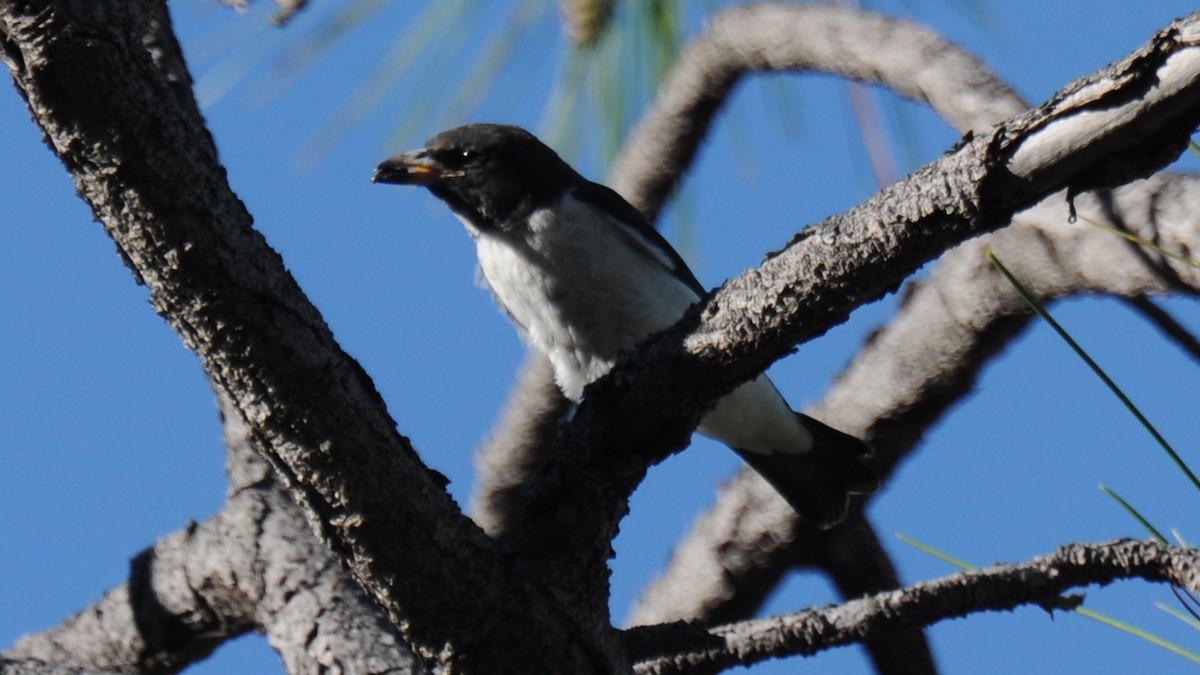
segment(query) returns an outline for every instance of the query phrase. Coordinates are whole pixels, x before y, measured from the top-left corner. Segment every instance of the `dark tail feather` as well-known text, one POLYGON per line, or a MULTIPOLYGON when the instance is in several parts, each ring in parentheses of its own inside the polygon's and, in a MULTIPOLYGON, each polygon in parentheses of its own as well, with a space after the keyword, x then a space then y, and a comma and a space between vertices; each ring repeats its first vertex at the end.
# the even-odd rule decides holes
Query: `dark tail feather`
POLYGON ((805 415, 799 415, 816 440, 813 449, 802 454, 763 454, 735 449, 742 458, 786 499, 805 522, 823 529, 834 526, 845 518, 849 505, 849 494, 869 494, 879 488, 879 477, 862 460, 872 454, 872 448, 864 442, 805 415))

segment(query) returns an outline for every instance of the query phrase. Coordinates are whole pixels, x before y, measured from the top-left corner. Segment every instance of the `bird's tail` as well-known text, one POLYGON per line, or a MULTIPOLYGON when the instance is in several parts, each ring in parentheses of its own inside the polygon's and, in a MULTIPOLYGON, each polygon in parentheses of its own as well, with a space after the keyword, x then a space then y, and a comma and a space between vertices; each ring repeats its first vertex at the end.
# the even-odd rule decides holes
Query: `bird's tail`
POLYGON ((797 413, 814 438, 813 448, 802 454, 765 454, 735 449, 744 460, 779 492, 805 522, 823 529, 830 528, 844 519, 849 507, 849 494, 869 494, 879 488, 879 476, 862 461, 873 453, 871 447, 861 440, 807 416, 797 413))

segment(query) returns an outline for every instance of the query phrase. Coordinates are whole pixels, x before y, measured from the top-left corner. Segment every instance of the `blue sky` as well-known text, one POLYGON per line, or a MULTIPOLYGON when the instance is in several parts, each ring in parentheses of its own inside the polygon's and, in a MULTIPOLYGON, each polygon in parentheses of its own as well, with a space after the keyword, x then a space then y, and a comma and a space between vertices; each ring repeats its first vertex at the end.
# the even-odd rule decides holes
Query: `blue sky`
MULTIPOLYGON (((0 146, 9 169, 0 183, 0 318, 0 448, 6 467, 0 479, 0 644, 56 624, 126 578, 130 558, 153 541, 219 509, 225 488, 220 430, 209 390, 196 360, 156 315, 33 125, 18 96, 8 87, 0 96, 0 146)), ((401 428, 429 464, 452 479, 451 492, 465 505, 473 483, 472 450, 489 430, 524 350, 486 292, 475 286, 473 247, 445 208, 423 192, 370 185, 371 170, 388 153, 389 127, 410 99, 432 96, 417 79, 390 97, 312 170, 298 168, 297 154, 425 3, 396 3, 267 103, 256 103, 264 81, 253 77, 205 109, 233 186, 347 349, 370 372, 401 428)), ((1037 325, 985 371, 976 391, 942 421, 871 506, 871 513, 906 582, 947 575, 948 567, 890 537, 899 531, 978 564, 1022 560, 1067 543, 1143 534, 1096 486, 1108 483, 1158 523, 1198 540, 1197 495, 1118 403, 1050 331, 1037 325)), ((689 179, 682 207, 691 215, 685 237, 670 216, 667 228, 706 285, 715 286, 786 242, 797 228, 854 205, 876 190, 840 84, 829 77, 757 77, 741 87, 689 179), (790 106, 787 124, 779 123, 779 96, 790 106)), ((1195 8, 1188 2, 989 2, 982 22, 951 0, 895 4, 978 54, 1026 98, 1038 103, 1071 78, 1088 74, 1143 43, 1154 30, 1195 8)), ((1024 609, 943 623, 929 633, 946 673, 1192 671, 1192 664, 1080 617, 1024 609)), ((1086 299, 1057 304, 1053 311, 1192 463, 1200 424, 1187 401, 1200 400, 1196 366, 1118 301, 1086 299)), ((704 441, 653 471, 622 528, 614 564, 614 615, 619 619, 719 482, 737 467, 733 455, 704 441)), ((265 2, 241 16, 203 0, 174 0, 175 23, 201 81, 235 48, 232 64, 281 40, 265 27, 265 2)), ((471 118, 536 126, 564 52, 551 12, 514 54, 514 66, 471 118)), ((815 400, 873 327, 888 319, 892 298, 858 311, 851 320, 772 368, 772 375, 795 406, 815 400)), ((1200 636, 1152 606, 1175 602, 1167 588, 1131 583, 1089 592, 1087 604, 1200 651, 1200 636)), ((902 153, 908 170, 939 155, 958 135, 914 105, 902 104, 911 134, 902 153)), ((226 646, 193 673, 282 672, 266 642, 254 636, 226 646)), ((859 649, 850 647, 802 662, 766 664, 754 672, 871 672, 859 649)), ((796 574, 770 603, 770 611, 788 611, 834 600, 825 582, 796 574)), ((463 77, 463 62, 445 59, 416 66, 449 80, 463 77)), ((1200 331, 1200 312, 1193 300, 1166 303, 1187 324, 1200 331)), ((293 30, 312 28, 330 3, 319 3, 293 30)))

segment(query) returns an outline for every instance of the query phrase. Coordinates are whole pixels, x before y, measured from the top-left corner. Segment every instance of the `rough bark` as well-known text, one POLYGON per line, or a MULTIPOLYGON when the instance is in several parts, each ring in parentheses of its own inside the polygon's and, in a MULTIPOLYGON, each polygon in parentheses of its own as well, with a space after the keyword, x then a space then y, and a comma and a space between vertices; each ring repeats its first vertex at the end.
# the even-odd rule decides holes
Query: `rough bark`
POLYGON ((420 673, 425 671, 384 616, 342 566, 333 553, 313 536, 300 510, 280 488, 272 470, 253 452, 244 426, 237 417, 225 417, 231 491, 223 508, 212 518, 164 538, 134 558, 128 581, 108 592, 104 598, 50 630, 22 637, 4 655, 18 661, 110 672, 177 672, 204 658, 224 642, 251 630, 264 633, 290 673, 420 673))
POLYGON ((472 511, 474 519, 489 535, 498 536, 520 526, 520 516, 523 511, 525 486, 545 467, 548 452, 558 425, 570 408, 570 401, 562 394, 554 380, 552 366, 546 358, 532 353, 522 367, 499 421, 489 437, 476 452, 475 463, 479 474, 478 485, 473 498, 472 511))
MULTIPOLYGON (((1048 300, 1076 293, 1128 293, 1186 291, 1189 285, 1149 281, 1142 274, 1131 286, 1115 276, 1102 278, 1087 267, 1116 256, 1124 273, 1144 254, 1091 227, 1068 226, 1061 194, 1021 217, 1024 236, 1001 231, 948 253, 928 281, 908 286, 903 310, 867 342, 824 400, 808 412, 841 428, 871 436, 880 450, 884 475, 917 444, 924 430, 970 389, 979 371, 1028 321, 1024 306, 1007 283, 998 282, 979 254, 990 245, 1012 260, 1023 260, 1024 247, 1040 242, 1027 269, 1038 289, 1059 288, 1048 300), (1057 240, 1082 236, 1094 243, 1085 248, 1057 240)), ((699 519, 661 575, 645 592, 632 616, 634 624, 684 618, 716 623, 752 615, 788 568, 815 565, 827 571, 843 591, 853 591, 838 580, 843 573, 835 561, 852 561, 846 554, 870 545, 843 532, 821 533, 801 526, 754 474, 747 472, 723 488, 717 505, 699 519), (745 515, 765 503, 773 506, 753 517, 745 515)), ((876 82, 929 104, 945 119, 966 130, 987 128, 1026 105, 967 55, 956 54, 956 47, 909 34, 898 45, 888 38, 904 29, 880 27, 868 53, 851 57, 845 73, 837 56, 821 49, 822 38, 814 37, 813 56, 776 57, 775 62, 812 58, 813 66, 876 82), (970 91, 995 98, 984 103, 954 97, 954 88, 926 92, 917 82, 981 83, 970 91), (909 51, 907 40, 926 46, 909 51)), ((1158 178, 1120 190, 1118 201, 1080 202, 1080 212, 1128 227, 1159 243, 1158 227, 1171 230, 1161 235, 1184 251, 1197 244, 1186 226, 1191 216, 1190 178, 1158 178)), ((655 176, 654 157, 672 155, 658 147, 685 145, 671 130, 689 128, 670 119, 698 107, 687 98, 701 95, 687 86, 696 76, 673 77, 637 137, 639 152, 626 153, 626 167, 655 176), (676 80, 683 89, 672 91, 676 80)), ((717 36, 744 31, 743 24, 759 21, 754 8, 744 8, 717 19, 711 32, 717 36)), ((804 16, 808 8, 768 8, 765 15, 783 25, 804 16)), ((849 23, 854 15, 830 8, 830 15, 849 23)), ((881 566, 880 587, 890 581, 891 573, 881 566)))
MULTIPOLYGON (((1122 182, 1158 169, 1178 151, 1200 119, 1195 16, 1159 34, 1148 47, 1092 80, 1074 84, 1044 107, 961 144, 953 153, 850 213, 813 227, 758 269, 730 282, 676 327, 653 340, 590 390, 587 401, 559 435, 556 458, 533 486, 522 527, 494 542, 457 511, 436 474, 425 468, 395 426, 367 376, 340 348, 230 190, 189 90, 190 84, 162 2, 0 2, 0 46, 15 83, 80 192, 150 294, 153 306, 197 355, 256 449, 268 459, 312 526, 421 656, 452 672, 541 672, 551 663, 564 672, 619 672, 628 666, 627 653, 607 617, 607 559, 612 536, 646 467, 680 446, 705 405, 805 339, 818 335, 859 305, 893 288, 923 262, 965 239, 1005 224, 1015 211, 1062 187, 1073 191, 1122 182)), ((700 636, 705 645, 749 632, 749 641, 700 655, 698 665, 727 663, 738 654, 800 653, 799 642, 779 647, 769 624, 743 624, 700 636)), ((262 610, 244 597, 267 579, 252 578, 215 604, 227 633, 245 629, 245 614, 262 610)), ((1162 557, 1137 551, 1136 573, 1195 586, 1190 573, 1173 576, 1162 557)), ((168 670, 189 658, 184 648, 162 657, 168 670)), ((681 660, 696 651, 693 644, 680 644, 681 660)), ((207 648, 195 639, 185 649, 207 648)))
MULTIPOLYGON (((980 131, 1028 109, 1028 105, 971 54, 926 29, 903 20, 831 6, 762 3, 734 8, 714 15, 706 30, 686 47, 661 87, 654 103, 625 144, 612 170, 612 186, 653 221, 694 161, 701 143, 725 99, 741 80, 759 72, 821 72, 886 86, 917 101, 925 102, 960 131, 980 131)), ((525 370, 491 439, 479 449, 480 464, 538 464, 551 448, 550 433, 567 403, 554 386, 550 371, 525 370)), ((520 519, 520 508, 510 499, 490 499, 491 484, 483 483, 475 502, 480 508, 488 504, 503 509, 478 516, 492 523, 520 519)))
POLYGON ((681 447, 704 406, 800 344, 844 320, 850 309, 896 288, 906 276, 948 248, 1006 224, 1016 212, 1063 188, 1073 192, 1145 176, 1179 155, 1200 118, 1200 89, 1194 16, 1158 33, 1145 48, 1088 79, 1071 84, 1044 106, 1008 122, 989 133, 968 138, 953 151, 853 210, 805 229, 787 248, 771 256, 763 265, 732 280, 689 312, 677 326, 647 341, 603 379, 589 387, 575 416, 560 435, 550 472, 533 491, 527 529, 516 538, 524 546, 581 551, 601 532, 610 533, 627 508, 626 498, 649 465, 681 447))
POLYGON ((996 76, 974 56, 927 29, 910 22, 846 8, 827 5, 799 5, 758 3, 721 12, 714 17, 702 35, 688 45, 662 86, 653 105, 623 147, 613 169, 613 187, 653 220, 688 169, 711 123, 732 90, 745 76, 759 72, 825 72, 860 81, 885 85, 903 96, 927 103, 958 130, 983 132, 995 123, 1020 114, 1027 108, 1003 81, 996 76))
POLYGON ((150 295, 151 305, 197 355, 219 392, 233 402, 258 447, 271 462, 321 538, 336 552, 423 658, 438 661, 453 670, 495 670, 497 666, 531 673, 548 660, 582 672, 619 670, 622 657, 617 649, 586 643, 610 642, 605 596, 593 594, 566 606, 552 599, 553 589, 530 581, 540 575, 512 573, 512 562, 453 504, 439 475, 423 466, 405 438, 401 437, 368 376, 338 346, 327 326, 251 222, 251 217, 230 189, 191 92, 164 2, 0 2, 0 33, 6 65, 48 142, 72 175, 77 188, 150 295))
MULTIPOLYGON (((1092 293, 1134 298, 1159 294, 1200 292, 1200 275, 1194 267, 1150 252, 1082 221, 1070 224, 1067 203, 1059 196, 1021 214, 1003 231, 967 243, 947 254, 927 279, 908 288, 900 311, 871 338, 823 399, 808 411, 843 428, 872 437, 880 459, 879 468, 886 476, 919 444, 925 431, 971 390, 982 369, 1031 321, 1026 305, 986 261, 984 252, 989 248, 1014 265, 1023 282, 1046 301, 1092 293)), ((825 566, 820 553, 831 546, 830 536, 803 526, 757 477, 746 471, 723 488, 717 505, 696 522, 663 572, 645 591, 633 616, 633 623, 654 623, 683 618, 724 622, 752 614, 782 574, 795 566, 825 566)), ((1174 252, 1198 249, 1200 236, 1194 225, 1200 217, 1200 177, 1161 174, 1102 196, 1086 195, 1075 200, 1079 215, 1114 224, 1174 252)))
POLYGON ((1106 585, 1120 579, 1138 578, 1153 582, 1166 583, 1196 592, 1200 585, 1200 556, 1195 549, 1186 549, 1145 541, 1124 540, 1103 544, 1069 544, 1048 555, 1019 564, 996 565, 833 606, 705 630, 697 625, 671 624, 631 631, 632 650, 637 656, 659 652, 668 656, 641 660, 636 672, 651 674, 715 672, 737 665, 748 665, 785 654, 811 654, 830 647, 858 642, 866 635, 887 634, 981 611, 1009 610, 1022 605, 1037 604, 1048 611, 1073 609, 1082 604, 1082 596, 1062 596, 1069 590, 1094 584, 1106 585))

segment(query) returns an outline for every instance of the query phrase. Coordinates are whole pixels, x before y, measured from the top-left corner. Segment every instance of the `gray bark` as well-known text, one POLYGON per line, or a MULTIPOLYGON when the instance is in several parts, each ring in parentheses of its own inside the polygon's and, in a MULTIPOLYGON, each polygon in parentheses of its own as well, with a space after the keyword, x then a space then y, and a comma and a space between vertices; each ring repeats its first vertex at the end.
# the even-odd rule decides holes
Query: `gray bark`
POLYGON ((223 642, 253 630, 264 633, 290 673, 425 673, 398 633, 331 552, 313 536, 299 508, 279 486, 271 469, 254 452, 247 430, 237 416, 226 416, 227 465, 232 484, 226 503, 215 516, 162 539, 133 559, 129 581, 109 591, 101 600, 52 629, 23 637, 4 653, 7 658, 24 662, 111 672, 176 672, 206 657, 223 642))
POLYGON ((621 662, 620 649, 591 647, 587 643, 612 641, 603 595, 563 607, 540 582, 546 575, 513 573, 510 559, 456 508, 440 476, 424 467, 396 427, 366 373, 340 349, 322 318, 251 223, 250 216, 230 188, 193 97, 164 2, 0 2, 0 34, 6 66, 51 147, 71 173, 77 188, 150 295, 151 305, 197 355, 221 395, 232 401, 259 449, 273 465, 310 523, 397 626, 406 626, 406 640, 424 657, 459 669, 482 663, 530 673, 547 660, 585 671, 620 669, 609 664, 597 666, 595 653, 621 662))
MULTIPOLYGON (((970 390, 983 367, 1029 323, 1032 315, 1013 289, 988 263, 983 252, 991 248, 1012 265, 1025 283, 1046 301, 1088 293, 1100 293, 1132 298, 1164 293, 1200 291, 1200 270, 1151 253, 1105 231, 1080 222, 1070 224, 1067 203, 1059 195, 1019 215, 1011 226, 991 236, 971 241, 948 253, 925 281, 909 287, 899 313, 872 338, 811 413, 874 439, 883 472, 889 472, 917 447, 925 430, 970 390)), ((725 621, 752 614, 766 592, 745 594, 740 589, 769 587, 791 567, 816 565, 828 537, 801 525, 772 490, 748 471, 724 487, 717 505, 697 521, 659 578, 647 588, 632 619, 635 624, 691 619, 725 621)), ((1161 174, 1114 191, 1109 199, 1083 195, 1075 201, 1080 214, 1111 220, 1169 250, 1195 250, 1200 240, 1195 224, 1200 217, 1200 177, 1161 174)))
MULTIPOLYGON (((1009 284, 999 279, 981 255, 984 249, 993 248, 1007 260, 1021 261, 1022 274, 1046 300, 1086 293, 1106 293, 1135 299, 1145 293, 1188 292, 1195 275, 1177 263, 1145 265, 1147 253, 1091 226, 1068 224, 1064 196, 1056 195, 1016 219, 1017 225, 968 243, 946 255, 927 281, 908 286, 902 311, 869 340, 823 400, 808 411, 835 426, 871 437, 880 452, 880 469, 886 474, 918 445, 922 433, 971 388, 981 368, 1028 323, 1029 314, 1009 284), (1185 283, 1172 282, 1171 269, 1182 269, 1185 283), (1121 271, 1111 276, 1096 274, 1099 269, 1121 271), (1152 279, 1152 266, 1164 276, 1152 279)), ((718 504, 699 518, 657 580, 646 589, 631 617, 635 624, 686 618, 718 623, 752 615, 788 569, 815 566, 830 573, 845 598, 889 586, 894 576, 880 560, 876 582, 866 584, 855 570, 874 537, 868 527, 824 534, 801 526, 769 489, 748 471, 722 489, 718 504)), ((902 34, 897 28, 880 28, 863 65, 848 59, 846 75, 880 82, 932 106, 944 118, 964 129, 986 129, 1025 104, 974 62, 945 43, 931 43, 911 34, 894 46, 889 36, 902 34), (983 83, 971 91, 996 96, 990 104, 954 98, 953 89, 926 92, 912 84, 914 72, 926 75, 925 82, 983 83), (908 50, 909 39, 926 46, 908 50)), ((1080 214, 1121 225, 1174 250, 1195 250, 1193 178, 1161 176, 1117 190, 1117 196, 1088 197, 1078 200, 1080 214)), ((658 138, 648 131, 640 135, 641 151, 629 157, 664 155, 654 144, 677 145, 674 137, 658 138)), ((679 103, 684 94, 663 94, 673 104, 658 104, 653 115, 670 116, 694 106, 679 103)), ((780 23, 802 18, 808 8, 775 8, 765 16, 780 23)), ((813 67, 842 70, 837 57, 821 51, 819 39, 813 67)), ((739 31, 749 9, 729 14, 737 29, 717 28, 726 18, 714 22, 714 34, 739 31)), ((647 121, 644 129, 672 129, 674 123, 647 121)), ((629 160, 640 171, 655 171, 629 160)), ((829 10, 832 16, 844 16, 843 10, 829 10)))
POLYGON ((1105 585, 1119 579, 1137 578, 1193 590, 1200 584, 1200 556, 1195 549, 1175 547, 1148 541, 1121 540, 1105 544, 1069 544, 1048 555, 1017 564, 991 566, 828 607, 705 630, 679 623, 633 631, 630 638, 638 641, 637 653, 665 652, 668 656, 643 660, 636 672, 650 674, 714 672, 736 665, 749 665, 784 654, 813 653, 825 648, 857 642, 868 634, 884 634, 926 625, 967 612, 1009 610, 1022 605, 1036 604, 1049 611, 1074 609, 1082 603, 1082 595, 1062 595, 1069 590, 1094 584, 1105 585))
MULTIPOLYGON (((590 390, 577 415, 556 434, 556 451, 511 509, 523 513, 492 540, 458 511, 437 475, 423 466, 394 424, 366 374, 341 349, 230 190, 190 91, 190 83, 162 2, 0 2, 0 47, 15 84, 84 198, 150 295, 154 308, 197 355, 251 446, 269 461, 307 522, 420 656, 449 672, 545 672, 548 663, 563 672, 623 672, 631 663, 625 640, 646 668, 659 668, 664 655, 645 650, 644 630, 621 636, 607 615, 607 563, 611 539, 648 465, 681 447, 705 406, 803 341, 841 321, 853 308, 894 288, 917 267, 952 246, 1007 223, 1014 213, 1059 189, 1080 190, 1119 184, 1158 169, 1177 154, 1200 119, 1196 15, 1157 35, 1146 48, 1088 81, 1073 84, 1044 107, 969 140, 952 153, 849 213, 808 229, 761 267, 731 281, 672 329, 651 341, 590 390)), ((164 588, 125 590, 123 629, 137 628, 138 597, 152 604, 184 640, 165 649, 152 631, 118 657, 140 670, 175 669, 208 650, 206 628, 223 637, 260 625, 269 631, 271 612, 318 630, 341 591, 300 585, 288 564, 307 544, 274 503, 243 504, 234 522, 213 521, 176 535, 142 562, 152 576, 179 580, 164 588), (252 548, 263 542, 249 530, 261 530, 282 544, 281 567, 258 577, 204 565, 217 539, 252 548), (181 563, 157 566, 177 550, 181 563), (219 591, 210 597, 196 593, 207 584, 219 591)), ((695 668, 723 667, 737 657, 806 652, 807 633, 778 624, 745 623, 692 635, 710 649, 697 657, 695 641, 678 643, 668 661, 695 659, 695 668)), ((1096 570, 1174 581, 1195 589, 1194 574, 1181 572, 1175 551, 1136 549, 1137 564, 1096 570)), ((310 655, 287 630, 275 640, 297 670, 324 667, 319 643, 310 655)), ((71 661, 50 632, 20 643, 31 665, 49 655, 71 661)), ((90 659, 111 658, 122 634, 107 627, 90 659)), ((386 643, 391 632, 365 609, 360 624, 386 643)), ((236 486, 267 479, 248 463, 233 472, 236 486)), ((403 668, 406 656, 398 649, 365 668, 403 668)), ((84 631, 89 609, 61 629, 84 631)), ((909 626, 938 618, 917 612, 909 626)), ((861 638, 875 624, 848 630, 861 638)))

